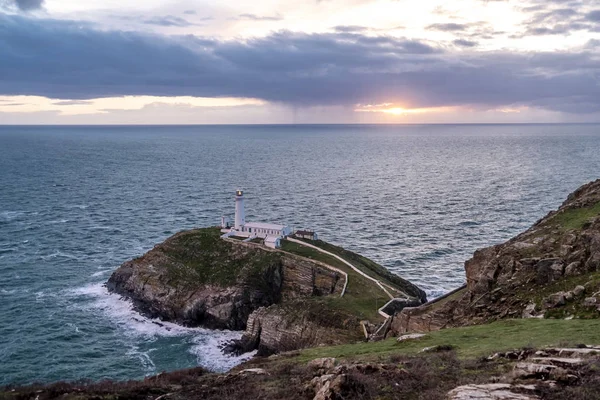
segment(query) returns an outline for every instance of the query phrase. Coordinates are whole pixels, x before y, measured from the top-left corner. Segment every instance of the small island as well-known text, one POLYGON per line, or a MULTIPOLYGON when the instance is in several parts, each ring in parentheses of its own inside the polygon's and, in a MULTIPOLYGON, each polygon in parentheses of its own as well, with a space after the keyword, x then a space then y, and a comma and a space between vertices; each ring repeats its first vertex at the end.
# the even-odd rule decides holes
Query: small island
POLYGON ((139 258, 126 262, 112 274, 107 284, 109 290, 132 300, 137 310, 147 316, 188 326, 199 326, 215 329, 246 330, 241 340, 227 349, 238 353, 257 349, 260 355, 317 346, 349 343, 369 337, 384 337, 389 329, 392 314, 408 306, 416 306, 426 302, 426 295, 421 289, 366 258, 318 239, 314 232, 302 231, 294 234, 284 225, 245 222, 243 191, 237 191, 235 198, 236 209, 235 225, 230 227, 227 218, 223 217, 221 227, 203 228, 177 233, 139 258))

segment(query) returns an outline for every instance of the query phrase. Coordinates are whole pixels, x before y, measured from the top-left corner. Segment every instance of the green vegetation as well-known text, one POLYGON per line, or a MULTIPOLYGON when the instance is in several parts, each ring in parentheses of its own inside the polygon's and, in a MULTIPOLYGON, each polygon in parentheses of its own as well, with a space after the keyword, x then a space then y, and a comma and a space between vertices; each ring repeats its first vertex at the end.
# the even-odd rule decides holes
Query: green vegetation
MULTIPOLYGON (((517 292, 516 297, 521 300, 535 303, 538 309, 543 308, 543 300, 547 297, 555 293, 572 291, 575 287, 580 285, 586 287, 586 292, 590 295, 600 291, 600 272, 591 272, 585 274, 563 278, 546 286, 526 289, 517 292)), ((575 298, 566 302, 566 305, 551 309, 546 312, 545 318, 565 318, 571 316, 575 318, 586 319, 594 319, 599 317, 599 312, 594 308, 590 308, 582 306, 582 298, 575 298)))
POLYGON ((397 343, 395 338, 379 342, 370 342, 302 350, 296 360, 302 362, 321 357, 350 358, 360 357, 362 360, 395 354, 409 355, 416 354, 426 347, 452 345, 460 358, 466 358, 486 356, 496 352, 529 347, 562 346, 575 346, 579 344, 600 344, 600 320, 557 320, 535 319, 523 319, 519 320, 504 320, 488 324, 457 328, 451 328, 429 333, 424 338, 397 343))
MULTIPOLYGON (((332 296, 313 298, 312 302, 317 305, 321 309, 329 309, 343 312, 361 319, 367 319, 375 322, 383 319, 376 311, 390 300, 383 290, 373 282, 362 276, 339 260, 326 254, 324 254, 314 249, 285 240, 282 240, 282 250, 294 254, 314 260, 319 261, 336 268, 340 269, 348 274, 349 282, 344 297, 332 296)), ((396 286, 393 282, 387 281, 385 276, 376 276, 376 278, 392 286, 396 286)), ((328 249, 326 250, 336 254, 340 254, 328 249)))
POLYGON ((424 293, 404 279, 397 275, 392 273, 382 266, 367 258, 338 246, 320 240, 312 241, 314 240, 300 239, 306 242, 327 251, 337 255, 350 263, 368 275, 399 289, 403 292, 415 297, 420 298, 424 298, 424 293))
POLYGON ((208 284, 227 286, 234 284, 241 278, 258 281, 262 279, 251 279, 281 264, 281 258, 279 254, 266 251, 259 248, 249 253, 237 253, 234 249, 235 245, 220 238, 220 228, 204 228, 179 233, 161 247, 168 259, 164 264, 167 268, 170 280, 173 285, 187 286, 191 285, 208 284))
POLYGON ((589 219, 600 216, 600 201, 594 205, 590 207, 568 209, 553 216, 550 221, 553 222, 557 222, 564 230, 581 229, 589 219))

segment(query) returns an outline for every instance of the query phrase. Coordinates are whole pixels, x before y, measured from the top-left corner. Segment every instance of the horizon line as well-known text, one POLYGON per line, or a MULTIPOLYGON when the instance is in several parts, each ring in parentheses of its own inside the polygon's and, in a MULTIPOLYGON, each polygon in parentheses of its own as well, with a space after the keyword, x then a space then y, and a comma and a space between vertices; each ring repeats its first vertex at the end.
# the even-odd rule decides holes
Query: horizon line
POLYGON ((457 122, 441 123, 437 122, 429 123, 237 123, 233 124, 229 123, 217 123, 179 124, 77 124, 4 124, 0 123, 0 127, 164 127, 181 127, 220 126, 428 126, 454 125, 458 126, 471 125, 477 126, 478 125, 600 125, 600 121, 596 122, 457 122))

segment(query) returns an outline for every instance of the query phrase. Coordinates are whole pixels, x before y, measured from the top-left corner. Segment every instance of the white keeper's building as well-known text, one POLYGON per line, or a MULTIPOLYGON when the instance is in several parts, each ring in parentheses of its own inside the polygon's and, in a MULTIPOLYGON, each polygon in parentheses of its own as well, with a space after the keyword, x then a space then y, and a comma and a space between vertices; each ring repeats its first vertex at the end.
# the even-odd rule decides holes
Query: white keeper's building
POLYGON ((221 231, 225 234, 221 237, 235 236, 244 238, 247 241, 257 238, 264 239, 265 246, 273 248, 279 248, 281 240, 292 233, 290 228, 285 225, 267 223, 253 222, 246 223, 245 219, 244 200, 243 191, 237 189, 235 199, 235 218, 233 227, 231 227, 228 218, 223 216, 221 220, 221 231))

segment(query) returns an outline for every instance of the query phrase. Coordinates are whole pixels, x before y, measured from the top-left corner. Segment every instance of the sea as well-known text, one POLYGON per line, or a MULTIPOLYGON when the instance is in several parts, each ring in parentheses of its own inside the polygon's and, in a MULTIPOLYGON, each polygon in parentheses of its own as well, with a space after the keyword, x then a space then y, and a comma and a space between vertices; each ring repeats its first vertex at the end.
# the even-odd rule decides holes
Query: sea
POLYGON ((129 302, 107 291, 104 284, 118 265, 145 252, 180 230, 217 225, 222 215, 233 216, 235 189, 245 190, 247 221, 286 223, 295 229, 314 228, 322 239, 364 255, 423 288, 432 299, 465 283, 464 263, 476 249, 503 242, 531 226, 581 185, 600 177, 600 125, 303 125, 281 126, 0 126, 0 386, 59 381, 138 379, 165 371, 201 366, 223 372, 250 356, 232 357, 221 353, 223 343, 242 335, 238 332, 192 329, 148 319, 136 313, 129 302))

